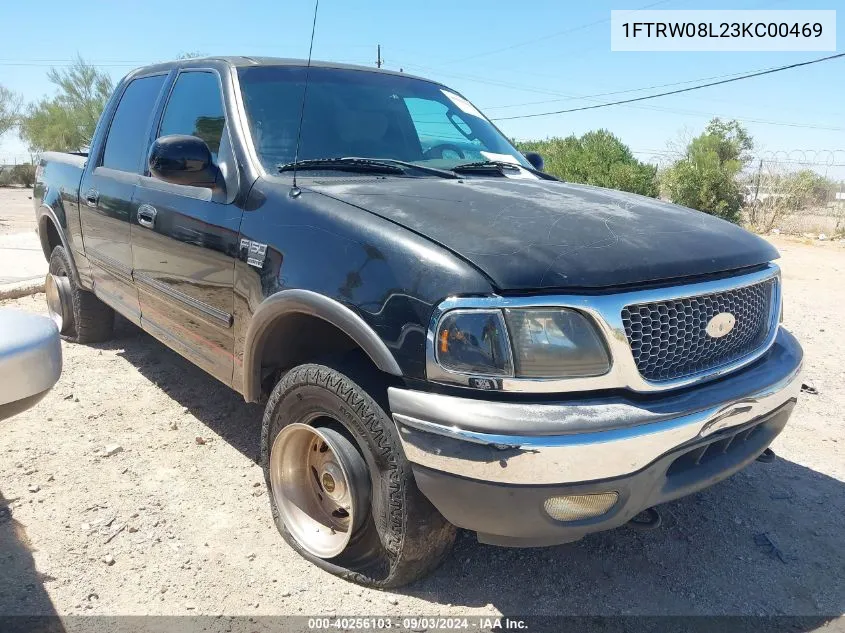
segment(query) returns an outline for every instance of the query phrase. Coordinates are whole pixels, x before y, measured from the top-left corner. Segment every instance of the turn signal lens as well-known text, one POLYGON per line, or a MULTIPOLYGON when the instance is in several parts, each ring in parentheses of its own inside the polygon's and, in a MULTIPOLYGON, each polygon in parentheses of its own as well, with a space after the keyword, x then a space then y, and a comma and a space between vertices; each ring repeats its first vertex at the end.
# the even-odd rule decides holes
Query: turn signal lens
POLYGON ((576 521, 600 516, 608 512, 616 503, 618 499, 618 492, 606 492, 594 494, 561 496, 548 498, 544 504, 545 511, 554 519, 561 521, 576 521))

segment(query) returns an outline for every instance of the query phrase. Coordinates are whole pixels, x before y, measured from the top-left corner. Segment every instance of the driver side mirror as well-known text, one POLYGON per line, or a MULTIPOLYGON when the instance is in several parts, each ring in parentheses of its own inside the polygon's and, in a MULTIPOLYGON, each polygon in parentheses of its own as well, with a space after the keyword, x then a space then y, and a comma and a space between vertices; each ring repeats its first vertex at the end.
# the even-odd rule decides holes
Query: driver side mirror
POLYGON ((167 135, 159 138, 153 143, 150 150, 148 162, 150 173, 158 179, 174 184, 208 188, 213 189, 217 183, 219 171, 213 160, 211 152, 207 144, 201 139, 195 136, 181 135, 167 135))
POLYGON ((543 171, 544 167, 544 160, 540 154, 535 152, 527 152, 523 154, 528 161, 529 161, 534 168, 539 171, 543 171))

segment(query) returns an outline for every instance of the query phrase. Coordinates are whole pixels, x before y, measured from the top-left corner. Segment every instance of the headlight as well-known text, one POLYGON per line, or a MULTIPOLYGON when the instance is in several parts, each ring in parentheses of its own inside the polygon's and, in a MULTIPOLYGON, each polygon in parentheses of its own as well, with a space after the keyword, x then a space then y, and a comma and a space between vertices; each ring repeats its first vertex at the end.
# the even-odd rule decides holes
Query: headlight
POLYGON ((444 368, 451 371, 496 376, 512 376, 513 372, 510 348, 501 310, 456 310, 446 314, 440 322, 435 343, 438 363, 444 368))
POLYGON ((439 322, 435 341, 436 361, 445 370, 462 374, 524 378, 562 378, 600 376, 610 370, 610 360, 602 339, 590 321, 577 311, 561 308, 527 308, 523 309, 461 309, 447 312, 439 322))
POLYGON ((506 309, 505 313, 513 344, 515 372, 517 377, 538 378, 584 377, 603 375, 610 369, 610 361, 602 341, 592 324, 578 312, 561 308, 549 309, 506 309))

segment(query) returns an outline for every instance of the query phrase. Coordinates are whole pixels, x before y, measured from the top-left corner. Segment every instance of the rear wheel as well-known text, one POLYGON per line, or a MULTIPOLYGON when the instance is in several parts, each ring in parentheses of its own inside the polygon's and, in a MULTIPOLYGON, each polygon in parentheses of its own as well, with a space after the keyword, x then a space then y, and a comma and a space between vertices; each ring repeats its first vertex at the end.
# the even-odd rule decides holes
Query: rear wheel
POLYGON ((52 251, 49 264, 49 271, 45 281, 45 290, 49 315, 63 336, 69 340, 80 343, 93 343, 107 340, 113 333, 114 311, 100 300, 92 293, 79 287, 74 281, 70 273, 71 266, 69 257, 63 246, 56 246, 52 251))
POLYGON ((282 536, 299 554, 325 570, 363 585, 384 588, 400 586, 427 575, 445 558, 454 542, 455 530, 418 490, 409 464, 401 448, 395 425, 377 401, 344 371, 310 363, 289 371, 275 387, 266 406, 262 432, 262 461, 274 520, 282 536))

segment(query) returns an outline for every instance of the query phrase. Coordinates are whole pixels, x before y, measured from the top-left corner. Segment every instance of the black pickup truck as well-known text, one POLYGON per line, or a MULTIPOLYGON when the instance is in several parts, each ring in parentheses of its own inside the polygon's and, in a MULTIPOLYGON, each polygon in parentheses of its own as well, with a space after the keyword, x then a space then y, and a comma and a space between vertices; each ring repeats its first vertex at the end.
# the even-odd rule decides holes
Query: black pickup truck
POLYGON ((38 169, 34 198, 41 242, 50 266, 46 284, 49 311, 66 339, 85 344, 109 337, 115 310, 252 402, 267 402, 260 445, 272 517, 290 547, 326 570, 366 585, 389 588, 430 572, 449 551, 457 527, 475 531, 482 542, 510 546, 551 546, 624 524, 653 525, 660 520, 655 506, 714 484, 756 460, 773 459, 769 445, 787 422, 799 392, 802 349, 781 324, 781 284, 775 248, 739 227, 696 211, 636 195, 559 181, 543 172, 540 156, 522 154, 462 95, 440 84, 399 73, 336 64, 265 58, 231 57, 186 60, 141 68, 123 78, 101 117, 88 155, 44 154, 38 169))

